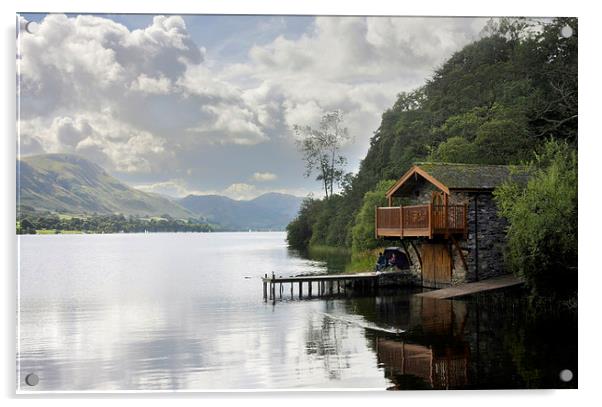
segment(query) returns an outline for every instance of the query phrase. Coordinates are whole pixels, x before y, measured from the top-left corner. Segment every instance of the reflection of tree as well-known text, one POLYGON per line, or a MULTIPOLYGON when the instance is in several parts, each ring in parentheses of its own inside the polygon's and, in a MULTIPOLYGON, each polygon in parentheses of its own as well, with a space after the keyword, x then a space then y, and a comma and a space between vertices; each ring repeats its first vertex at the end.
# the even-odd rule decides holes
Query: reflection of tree
POLYGON ((316 320, 313 316, 308 319, 308 327, 306 335, 306 343, 305 347, 307 355, 321 360, 330 379, 340 380, 342 371, 350 367, 349 359, 352 351, 346 349, 343 342, 348 336, 347 332, 349 328, 347 324, 337 323, 331 319, 322 317, 316 326, 316 320))
MULTIPOLYGON (((457 388, 491 389, 510 388, 575 388, 577 384, 577 316, 575 311, 535 308, 527 303, 519 289, 478 295, 455 301, 427 299, 407 293, 397 295, 370 297, 352 297, 342 303, 330 302, 326 305, 340 304, 346 314, 361 318, 377 326, 406 330, 400 336, 367 329, 364 336, 374 351, 386 377, 393 383, 392 389, 457 388), (569 368, 576 377, 569 383, 559 381, 559 371, 569 368)), ((348 367, 349 353, 345 354, 342 338, 346 337, 347 325, 333 322, 327 319, 309 329, 307 340, 308 352, 322 358, 327 370, 337 378, 340 370, 348 367)))
POLYGON ((575 311, 554 307, 547 309, 541 309, 525 303, 522 308, 522 312, 515 316, 508 328, 504 330, 504 343, 516 366, 518 373, 524 382, 526 388, 577 388, 577 315, 575 311), (567 383, 563 382, 559 379, 559 373, 565 369, 570 369, 574 375, 572 381, 567 383))

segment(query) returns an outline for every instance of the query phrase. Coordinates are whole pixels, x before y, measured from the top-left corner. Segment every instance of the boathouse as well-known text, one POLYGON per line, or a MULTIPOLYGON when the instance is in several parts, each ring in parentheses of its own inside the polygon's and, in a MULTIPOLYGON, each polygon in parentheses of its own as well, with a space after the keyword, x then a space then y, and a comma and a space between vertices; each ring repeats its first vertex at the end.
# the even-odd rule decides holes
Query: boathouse
POLYGON ((411 262, 411 269, 424 286, 438 288, 460 283, 476 281, 507 273, 504 267, 503 252, 506 240, 507 221, 499 215, 493 196, 493 190, 507 180, 526 183, 529 175, 524 167, 501 165, 485 165, 425 162, 414 164, 386 193, 388 207, 375 207, 375 233, 377 238, 399 239, 411 262))

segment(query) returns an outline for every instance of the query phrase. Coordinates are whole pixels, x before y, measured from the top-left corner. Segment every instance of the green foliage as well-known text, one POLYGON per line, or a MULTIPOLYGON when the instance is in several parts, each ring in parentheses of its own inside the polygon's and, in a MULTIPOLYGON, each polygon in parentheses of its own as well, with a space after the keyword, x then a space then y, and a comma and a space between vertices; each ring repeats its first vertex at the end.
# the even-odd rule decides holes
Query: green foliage
POLYGON ((117 233, 164 232, 207 232, 215 230, 215 227, 197 219, 174 219, 167 214, 161 217, 147 218, 119 215, 93 215, 71 216, 61 216, 51 213, 35 213, 21 214, 22 218, 18 221, 17 234, 33 234, 62 233, 78 231, 86 233, 117 233))
POLYGON ((531 164, 532 176, 525 188, 513 183, 507 183, 495 190, 495 197, 501 213, 509 221, 507 253, 509 265, 515 273, 524 277, 534 293, 539 296, 556 296, 564 299, 576 296, 577 282, 577 153, 566 141, 551 140, 545 144, 531 164))
POLYGON ((323 204, 322 201, 307 197, 302 203, 297 217, 287 225, 287 241, 290 246, 297 249, 305 249, 309 247, 310 238, 312 238, 313 228, 317 216, 320 212, 320 208, 323 204))
POLYGON ((576 145, 577 126, 577 18, 558 18, 538 29, 536 22, 524 19, 505 19, 489 24, 485 37, 463 48, 442 65, 424 85, 413 91, 400 93, 394 105, 383 113, 380 125, 370 141, 370 147, 355 176, 346 176, 344 190, 330 205, 315 203, 315 212, 301 214, 292 229, 296 232, 302 223, 306 233, 316 233, 302 240, 307 244, 354 246, 354 251, 375 245, 370 230, 374 221, 374 203, 365 203, 365 194, 374 189, 381 180, 398 179, 414 162, 430 160, 484 164, 514 164, 525 160, 551 136, 570 145, 576 145), (559 35, 560 29, 567 24, 573 28, 573 37, 565 38, 559 35), (360 208, 366 210, 360 216, 360 208))
POLYGON ((429 158, 429 161, 434 161, 458 163, 468 163, 478 161, 478 154, 476 145, 463 137, 459 136, 450 137, 450 138, 438 145, 437 149, 433 152, 429 158))
POLYGON ((366 193, 364 197, 362 205, 355 218, 354 226, 352 228, 352 253, 358 253, 367 250, 373 249, 382 245, 382 241, 375 238, 375 232, 374 228, 375 218, 375 207, 387 205, 385 194, 388 189, 395 184, 396 180, 385 180, 378 183, 375 189, 366 193))
POLYGON ((29 219, 25 218, 17 222, 17 234, 35 234, 35 226, 29 219))

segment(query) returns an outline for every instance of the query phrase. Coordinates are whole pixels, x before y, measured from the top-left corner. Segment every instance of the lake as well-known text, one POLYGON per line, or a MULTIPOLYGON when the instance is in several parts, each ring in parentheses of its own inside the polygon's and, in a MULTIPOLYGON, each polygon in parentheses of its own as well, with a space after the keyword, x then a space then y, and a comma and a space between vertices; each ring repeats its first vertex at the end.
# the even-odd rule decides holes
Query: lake
POLYGON ((391 389, 508 388, 577 387, 577 315, 532 311, 520 290, 478 296, 465 300, 429 300, 414 296, 416 289, 398 289, 380 292, 378 296, 351 295, 315 299, 290 298, 289 286, 275 303, 263 301, 261 275, 273 273, 283 276, 341 271, 341 260, 310 259, 287 248, 284 233, 194 233, 19 236, 20 255, 17 374, 19 392, 62 390, 187 390, 341 388, 391 389), (31 372, 40 377, 37 386, 28 386, 23 379, 31 372), (575 374, 570 383, 561 381, 558 374, 568 368, 575 374))

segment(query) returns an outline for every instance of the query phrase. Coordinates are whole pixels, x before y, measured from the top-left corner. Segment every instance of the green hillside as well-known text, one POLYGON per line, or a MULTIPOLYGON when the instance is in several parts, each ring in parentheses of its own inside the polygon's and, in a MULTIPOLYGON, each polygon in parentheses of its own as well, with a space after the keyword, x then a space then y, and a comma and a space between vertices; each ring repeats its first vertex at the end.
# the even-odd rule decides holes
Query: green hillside
MULTIPOLYGON (((491 24, 485 36, 454 54, 420 87, 413 91, 400 93, 395 103, 382 114, 381 124, 371 139, 369 151, 361 163, 358 173, 353 175, 343 191, 327 200, 305 200, 298 218, 288 226, 288 241, 292 246, 325 245, 351 248, 353 239, 353 227, 361 221, 360 210, 367 192, 375 190, 379 182, 398 179, 416 161, 429 161, 489 164, 511 164, 530 159, 552 138, 566 142, 575 149, 577 145, 577 50, 578 26, 576 18, 558 18, 541 28, 538 23, 522 19, 503 19, 497 24, 491 24), (560 36, 561 28, 570 24, 574 32, 570 38, 560 36)), ((384 205, 384 194, 379 192, 382 202, 371 202, 384 205)))
POLYGON ((17 163, 17 201, 21 208, 72 214, 83 214, 87 213, 153 216, 167 214, 175 218, 187 218, 193 216, 188 210, 164 197, 140 191, 126 185, 108 174, 99 166, 77 155, 65 154, 47 154, 21 158, 17 163))

